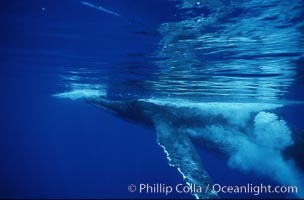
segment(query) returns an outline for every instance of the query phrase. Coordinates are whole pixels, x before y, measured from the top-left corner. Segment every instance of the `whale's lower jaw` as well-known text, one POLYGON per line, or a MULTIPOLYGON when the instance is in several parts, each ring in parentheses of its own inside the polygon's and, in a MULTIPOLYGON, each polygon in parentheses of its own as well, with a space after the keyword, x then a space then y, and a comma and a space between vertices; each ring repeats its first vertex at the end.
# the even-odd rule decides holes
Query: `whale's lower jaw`
MULTIPOLYGON (((200 158, 192 142, 194 140, 203 145, 210 146, 220 152, 225 154, 228 159, 228 164, 232 167, 248 172, 253 172, 257 174, 268 176, 283 185, 294 185, 299 188, 303 188, 303 174, 296 164, 296 158, 288 157, 288 159, 283 156, 283 152, 294 145, 291 131, 284 120, 281 120, 271 111, 283 105, 278 104, 260 103, 210 102, 196 103, 178 100, 162 99, 143 99, 123 101, 112 101, 102 97, 93 96, 84 98, 87 102, 105 110, 109 111, 127 120, 139 123, 151 127, 155 127, 157 134, 157 142, 163 149, 168 159, 170 165, 176 167, 183 177, 187 184, 194 184, 201 187, 204 191, 211 183, 211 179, 204 168, 200 158)), ((211 191, 203 192, 194 192, 193 195, 197 198, 216 198, 219 196, 211 191)), ((303 195, 298 193, 299 196, 303 195)))

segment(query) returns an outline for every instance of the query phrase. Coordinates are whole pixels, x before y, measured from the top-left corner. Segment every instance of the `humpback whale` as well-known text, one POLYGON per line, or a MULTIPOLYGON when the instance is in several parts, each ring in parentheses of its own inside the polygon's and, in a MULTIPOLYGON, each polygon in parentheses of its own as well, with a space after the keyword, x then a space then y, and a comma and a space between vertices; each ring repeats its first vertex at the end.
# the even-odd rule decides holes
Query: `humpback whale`
POLYGON ((91 104, 131 122, 139 123, 151 128, 155 128, 157 135, 157 142, 163 149, 167 157, 169 165, 177 168, 187 184, 194 184, 203 188, 204 193, 195 191, 192 194, 197 198, 209 199, 218 198, 218 194, 211 190, 207 190, 210 185, 212 185, 212 181, 204 167, 203 162, 197 152, 196 147, 193 143, 194 141, 199 142, 209 149, 215 150, 223 154, 227 158, 229 166, 245 171, 270 177, 275 181, 283 185, 293 185, 303 189, 303 173, 297 162, 302 159, 293 155, 288 149, 295 145, 300 146, 304 143, 297 144, 293 137, 291 130, 285 121, 277 116, 274 110, 281 107, 285 104, 277 102, 273 103, 259 102, 193 102, 184 100, 157 98, 122 100, 111 100, 106 97, 103 92, 85 91, 71 91, 57 94, 54 96, 60 98, 68 98, 73 100, 82 99, 91 104))
MULTIPOLYGON (((92 73, 82 83, 80 75, 76 81, 69 81, 70 90, 55 95, 55 97, 75 100, 80 99, 114 114, 126 120, 142 124, 156 130, 158 143, 163 149, 170 165, 176 167, 188 185, 194 184, 203 188, 203 193, 194 191, 193 195, 197 198, 218 198, 218 194, 207 188, 212 182, 196 149, 197 143, 203 148, 210 149, 224 155, 230 167, 246 172, 269 177, 281 185, 298 186, 298 196, 303 197, 304 182, 303 169, 303 134, 293 128, 278 114, 277 110, 294 102, 283 101, 291 90, 302 70, 297 63, 303 63, 303 21, 299 16, 303 15, 303 1, 297 0, 291 2, 254 0, 249 2, 245 1, 223 0, 206 1, 188 0, 171 0, 176 3, 181 16, 174 21, 161 22, 157 32, 162 36, 151 59, 137 67, 132 66, 124 71, 125 62, 99 68, 110 74, 102 74, 93 80, 89 80, 92 73), (130 98, 125 94, 132 90, 136 94, 130 98), (120 99, 111 94, 116 92, 120 99)), ((83 5, 94 8, 115 16, 121 16, 114 12, 82 0, 83 5)))

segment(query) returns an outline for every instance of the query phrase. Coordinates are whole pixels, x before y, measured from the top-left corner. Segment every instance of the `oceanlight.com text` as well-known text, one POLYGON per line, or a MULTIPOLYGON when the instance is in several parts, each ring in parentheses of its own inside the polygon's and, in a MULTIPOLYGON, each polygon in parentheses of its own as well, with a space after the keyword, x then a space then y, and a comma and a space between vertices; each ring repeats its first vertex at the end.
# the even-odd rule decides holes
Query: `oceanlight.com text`
POLYGON ((145 193, 146 194, 162 194, 169 195, 173 192, 182 193, 188 193, 193 194, 204 193, 206 194, 210 192, 214 193, 233 194, 251 194, 255 196, 262 194, 298 194, 298 186, 278 186, 266 185, 262 184, 256 185, 252 184, 231 186, 218 184, 208 184, 204 187, 194 184, 185 184, 169 185, 161 183, 150 184, 148 183, 142 183, 137 185, 131 183, 128 187, 129 192, 137 192, 141 194, 145 193))

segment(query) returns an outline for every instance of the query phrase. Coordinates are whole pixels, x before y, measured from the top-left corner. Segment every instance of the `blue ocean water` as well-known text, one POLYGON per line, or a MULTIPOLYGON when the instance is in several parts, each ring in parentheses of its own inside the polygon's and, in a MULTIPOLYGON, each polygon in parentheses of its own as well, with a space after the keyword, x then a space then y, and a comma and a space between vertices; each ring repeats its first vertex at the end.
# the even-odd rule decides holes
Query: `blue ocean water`
MULTIPOLYGON (((100 97, 105 89, 108 100, 127 101, 137 99, 172 99, 176 103, 181 99, 192 102, 281 103, 288 105, 276 109, 275 113, 289 125, 290 129, 296 130, 299 141, 303 141, 303 58, 303 1, 254 0, 250 2, 243 1, 141 0, 124 0, 56 1, 44 0, 14 1, 2 0, 0 10, 0 69, 1 73, 0 86, 2 93, 1 103, 0 156, 0 198, 195 198, 190 193, 174 194, 128 192, 128 184, 154 184, 160 183, 174 186, 185 181, 177 169, 170 166, 163 150, 157 143, 157 136, 154 129, 121 119, 112 113, 105 112, 82 100, 70 101, 87 96, 100 97), (53 94, 64 94, 68 99, 54 98, 53 94), (71 91, 76 93, 63 93, 71 91)), ((257 170, 238 162, 234 168, 226 161, 233 158, 229 153, 223 156, 212 148, 205 148, 206 144, 199 140, 193 140, 200 158, 213 183, 232 185, 260 184, 283 185, 282 181, 268 176, 257 170)), ((298 198, 290 194, 263 194, 256 196, 249 194, 220 194, 222 198, 298 198)), ((304 148, 298 148, 294 154, 300 163, 304 148)), ((284 148, 276 145, 288 140, 284 136, 282 140, 275 140, 275 149, 284 148)), ((271 159, 274 154, 270 153, 261 159, 271 159)), ((179 122, 187 127, 187 131, 193 127, 179 122)), ((281 177, 288 177, 288 173, 282 173, 281 177)), ((303 181, 299 172, 298 181, 303 181)), ((189 113, 194 119, 197 114, 189 113)), ((286 180, 286 185, 293 183, 286 180)))

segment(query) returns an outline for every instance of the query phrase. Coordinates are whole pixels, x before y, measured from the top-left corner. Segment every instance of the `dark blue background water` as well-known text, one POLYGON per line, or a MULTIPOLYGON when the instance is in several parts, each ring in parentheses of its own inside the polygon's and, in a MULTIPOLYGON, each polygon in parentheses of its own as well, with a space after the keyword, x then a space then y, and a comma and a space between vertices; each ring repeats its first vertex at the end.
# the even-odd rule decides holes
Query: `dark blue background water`
MULTIPOLYGON (((60 80, 59 75, 70 68, 89 67, 91 62, 115 62, 128 60, 125 54, 137 52, 152 53, 161 36, 154 34, 160 22, 175 20, 176 9, 173 4, 166 1, 153 1, 148 4, 144 1, 103 1, 102 5, 124 16, 124 20, 84 6, 78 1, 14 1, 2 0, 1 4, 0 21, 0 71, 1 107, 0 140, 0 198, 123 198, 166 197, 159 194, 148 195, 128 192, 127 186, 132 183, 163 183, 169 185, 175 185, 182 182, 182 178, 175 168, 169 167, 163 151, 156 143, 156 136, 153 130, 125 122, 113 116, 83 102, 74 102, 53 98, 50 96, 64 87, 58 84, 60 80), (138 34, 144 31, 151 34, 138 34)), ((211 153, 200 151, 203 162, 215 183, 229 184, 266 183, 273 184, 268 179, 238 172, 228 168, 223 160, 213 157, 211 153)), ((297 126, 301 125, 300 118, 290 113, 286 117, 297 126)), ((172 194, 169 198, 193 198, 189 195, 172 194)), ((237 195, 227 197, 242 197, 237 195)))

